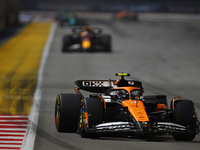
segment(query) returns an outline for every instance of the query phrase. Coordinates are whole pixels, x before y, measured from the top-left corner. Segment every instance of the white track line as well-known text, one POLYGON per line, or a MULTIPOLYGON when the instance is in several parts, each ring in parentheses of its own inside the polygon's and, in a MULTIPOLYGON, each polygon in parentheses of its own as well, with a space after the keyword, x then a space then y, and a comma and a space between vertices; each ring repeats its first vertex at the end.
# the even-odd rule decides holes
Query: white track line
MULTIPOLYGON (((12 141, 13 144, 16 144, 14 143, 18 144, 22 144, 22 141, 12 141)), ((9 141, 2 141, 4 140, 0 141, 0 143, 6 143, 4 144, 8 143, 12 143, 9 141)))
POLYGON ((17 126, 17 127, 22 126, 25 127, 23 126, 27 126, 27 124, 2 124, 0 123, 1 126, 17 126))
POLYGON ((25 135, 25 133, 21 133, 11 132, 7 133, 3 132, 0 132, 1 135, 25 135))
MULTIPOLYGON (((10 139, 19 139, 23 140, 25 138, 23 137, 16 137, 12 136, 9 136, 5 137, 0 137, 0 141, 2 139, 12 140, 10 139)), ((0 146, 1 148, 1 144, 0 146)), ((21 142, 22 144, 22 141, 21 142)))
POLYGON ((43 72, 46 62, 47 59, 49 54, 51 43, 52 43, 56 28, 57 24, 58 23, 52 23, 51 30, 50 28, 50 33, 46 44, 43 51, 43 54, 39 71, 39 73, 37 81, 37 86, 34 94, 32 108, 31 106, 31 111, 29 117, 29 123, 26 136, 24 139, 23 144, 21 150, 33 150, 34 146, 34 144, 36 136, 38 121, 39 117, 40 107, 42 92, 42 88, 41 88, 43 77, 43 72))
POLYGON ((16 148, 20 148, 22 146, 20 145, 1 145, 1 147, 9 147, 16 148))
POLYGON ((27 129, 21 128, 0 128, 0 133, 3 129, 4 132, 4 130, 13 131, 11 130, 18 131, 25 131, 27 129))

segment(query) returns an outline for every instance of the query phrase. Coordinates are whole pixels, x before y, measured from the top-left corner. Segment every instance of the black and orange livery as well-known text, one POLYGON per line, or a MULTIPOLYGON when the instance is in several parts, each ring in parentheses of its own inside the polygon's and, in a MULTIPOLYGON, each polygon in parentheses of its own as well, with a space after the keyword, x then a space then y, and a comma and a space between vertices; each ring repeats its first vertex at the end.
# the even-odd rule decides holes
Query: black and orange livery
POLYGON ((81 28, 73 28, 71 34, 68 34, 64 35, 63 39, 62 52, 111 52, 111 43, 112 39, 111 35, 107 34, 103 34, 102 29, 98 28, 91 28, 88 26, 84 26, 81 28))
POLYGON ((125 133, 129 135, 140 134, 172 134, 175 140, 180 140, 189 141, 194 139, 195 135, 199 133, 199 123, 193 102, 190 100, 183 100, 177 97, 172 100, 169 108, 167 102, 166 95, 159 95, 143 96, 144 90, 140 81, 132 80, 125 80, 123 76, 130 76, 130 74, 124 73, 117 73, 116 76, 121 76, 121 79, 115 80, 79 80, 75 81, 75 88, 76 94, 59 94, 56 100, 55 117, 56 128, 60 132, 66 131, 71 132, 77 131, 83 137, 91 137, 96 138, 101 136, 105 133, 110 133, 115 134, 125 133), (90 92, 99 93, 97 94, 92 94, 87 97, 84 97, 79 90, 84 90, 90 92))

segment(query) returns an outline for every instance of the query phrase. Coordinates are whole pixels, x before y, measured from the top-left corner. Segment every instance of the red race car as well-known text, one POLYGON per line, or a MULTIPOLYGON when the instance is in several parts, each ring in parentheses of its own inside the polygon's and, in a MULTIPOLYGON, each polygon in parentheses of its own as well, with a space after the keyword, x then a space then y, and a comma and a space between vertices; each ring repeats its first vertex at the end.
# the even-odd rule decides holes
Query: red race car
POLYGON ((98 28, 90 28, 89 26, 85 26, 81 28, 73 28, 71 34, 67 34, 63 37, 63 41, 62 52, 111 52, 111 39, 112 41, 111 35, 102 33, 102 29, 98 28))

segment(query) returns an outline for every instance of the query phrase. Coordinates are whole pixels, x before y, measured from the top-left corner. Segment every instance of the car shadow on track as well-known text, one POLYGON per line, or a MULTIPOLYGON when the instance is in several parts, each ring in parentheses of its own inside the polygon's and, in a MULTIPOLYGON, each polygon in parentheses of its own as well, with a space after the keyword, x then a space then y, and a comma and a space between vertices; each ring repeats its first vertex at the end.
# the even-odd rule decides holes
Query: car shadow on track
POLYGON ((75 147, 60 140, 52 136, 46 132, 39 128, 37 128, 37 136, 40 138, 42 138, 46 140, 55 145, 57 145, 62 148, 66 149, 75 150, 82 150, 80 149, 75 147))
POLYGON ((120 141, 125 141, 146 142, 157 142, 178 143, 199 143, 198 137, 195 138, 198 138, 193 141, 175 141, 172 136, 173 135, 145 135, 141 136, 137 135, 133 136, 128 136, 124 135, 120 136, 111 136, 105 135, 99 139, 97 140, 103 140, 120 141))

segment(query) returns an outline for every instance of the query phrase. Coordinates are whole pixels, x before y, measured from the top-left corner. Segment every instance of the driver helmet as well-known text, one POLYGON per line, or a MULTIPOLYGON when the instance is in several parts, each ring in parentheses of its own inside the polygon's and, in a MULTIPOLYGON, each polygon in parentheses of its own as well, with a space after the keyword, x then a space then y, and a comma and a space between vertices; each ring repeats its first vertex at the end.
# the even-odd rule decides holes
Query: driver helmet
POLYGON ((122 90, 118 91, 117 94, 118 100, 121 100, 128 99, 129 95, 128 93, 122 90))
POLYGON ((93 31, 89 26, 85 26, 81 29, 84 31, 93 32, 93 31))

